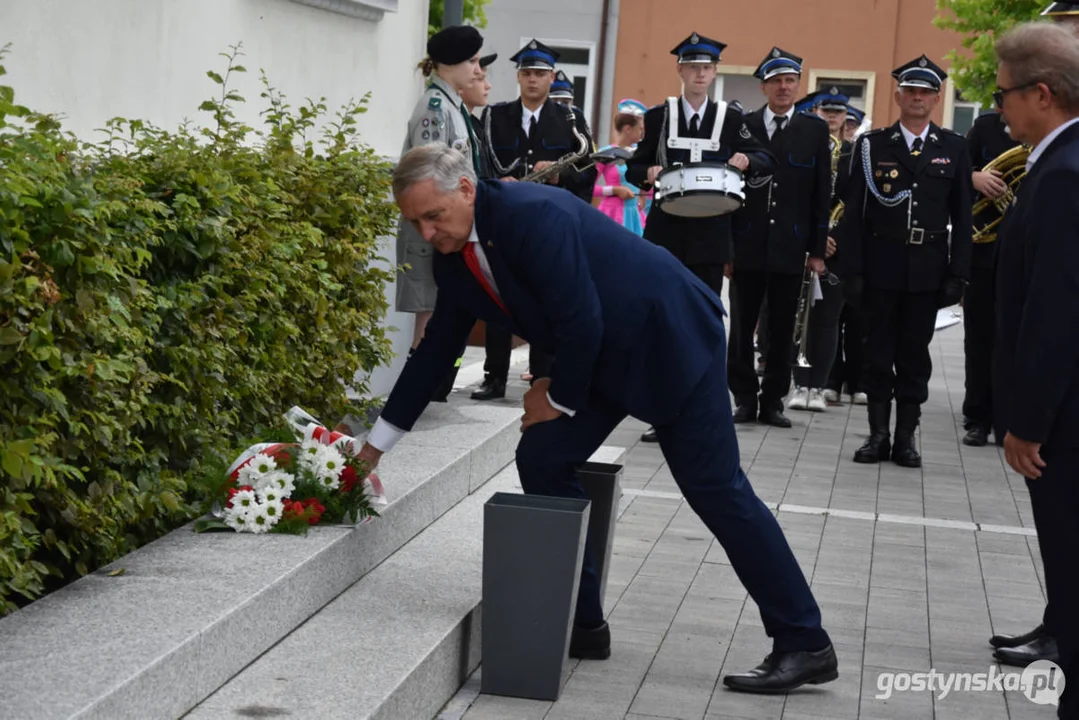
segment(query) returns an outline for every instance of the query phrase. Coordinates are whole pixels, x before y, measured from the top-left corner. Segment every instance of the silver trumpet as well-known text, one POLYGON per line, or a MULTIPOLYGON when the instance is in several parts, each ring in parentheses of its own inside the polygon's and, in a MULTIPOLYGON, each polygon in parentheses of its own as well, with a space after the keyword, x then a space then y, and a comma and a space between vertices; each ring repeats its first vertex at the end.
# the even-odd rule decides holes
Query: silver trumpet
POLYGON ((811 368, 807 355, 809 327, 809 321, 813 300, 813 271, 806 267, 803 276, 802 290, 800 295, 793 337, 793 341, 798 349, 796 365, 801 368, 811 368))

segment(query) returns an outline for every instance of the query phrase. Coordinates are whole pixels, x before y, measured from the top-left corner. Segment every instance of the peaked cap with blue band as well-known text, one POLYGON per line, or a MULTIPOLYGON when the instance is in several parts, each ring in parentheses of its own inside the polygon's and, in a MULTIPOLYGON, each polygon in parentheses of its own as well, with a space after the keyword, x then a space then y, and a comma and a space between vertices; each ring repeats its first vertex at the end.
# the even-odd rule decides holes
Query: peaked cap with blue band
POLYGON ((647 107, 642 103, 633 99, 624 99, 619 102, 617 109, 618 114, 622 114, 638 116, 644 116, 647 111, 647 107))
POLYGON ((528 44, 511 57, 510 61, 516 63, 518 70, 533 69, 553 70, 560 54, 533 38, 528 44))
POLYGON ((754 77, 759 78, 762 82, 779 75, 786 74, 802 74, 803 59, 774 46, 768 56, 763 60, 754 73, 754 77))
POLYGON ((848 109, 849 99, 846 95, 842 94, 837 87, 833 86, 819 92, 817 99, 817 104, 822 110, 845 111, 848 109))
POLYGON ((865 120, 865 113, 857 108, 852 106, 848 106, 846 121, 850 122, 851 121, 855 122, 860 125, 865 120))
POLYGON ((572 99, 574 96, 574 88, 572 83, 568 77, 562 70, 558 70, 550 87, 549 96, 553 98, 568 98, 572 99))
POLYGON ((821 91, 816 91, 796 101, 794 107, 795 112, 802 113, 811 113, 817 106, 820 102, 821 91))
POLYGON ((939 92, 948 74, 924 55, 894 70, 891 75, 898 81, 899 87, 916 87, 928 89, 939 92))
POLYGON ((671 54, 677 56, 679 64, 700 63, 718 63, 723 50, 726 48, 726 44, 700 35, 694 32, 671 51, 671 54))

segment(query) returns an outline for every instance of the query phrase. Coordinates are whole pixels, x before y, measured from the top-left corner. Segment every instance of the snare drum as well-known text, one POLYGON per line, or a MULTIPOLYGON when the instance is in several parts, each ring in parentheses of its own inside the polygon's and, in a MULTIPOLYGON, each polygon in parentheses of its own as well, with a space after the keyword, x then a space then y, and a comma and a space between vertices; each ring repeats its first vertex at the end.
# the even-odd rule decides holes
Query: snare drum
POLYGON ((659 174, 656 179, 654 203, 666 213, 677 216, 698 218, 718 216, 734 212, 742 206, 745 200, 743 174, 738 170, 724 163, 701 162, 675 165, 659 174))

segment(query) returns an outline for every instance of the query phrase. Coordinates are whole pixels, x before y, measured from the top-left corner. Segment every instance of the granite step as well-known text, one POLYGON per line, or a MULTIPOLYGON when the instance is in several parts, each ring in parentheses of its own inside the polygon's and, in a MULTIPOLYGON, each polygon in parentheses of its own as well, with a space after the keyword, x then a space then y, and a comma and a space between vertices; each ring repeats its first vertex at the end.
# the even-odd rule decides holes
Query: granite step
MULTIPOLYGON (((512 461, 519 436, 520 408, 476 403, 454 398, 448 404, 432 404, 413 430, 379 466, 389 505, 380 508, 381 517, 359 526, 316 527, 306 536, 193 533, 189 524, 0 621, 0 719, 102 718, 106 720, 176 718, 184 715, 471 494, 512 461)), ((312 687, 293 689, 310 697, 312 687)))
MULTIPOLYGON (((469 496, 186 715, 187 720, 220 720, 239 717, 282 717, 363 720, 421 720, 435 717, 481 662, 481 633, 483 505, 494 492, 521 493, 516 470, 512 465, 469 496)), ((618 463, 624 449, 604 446, 592 458, 596 462, 618 463)))

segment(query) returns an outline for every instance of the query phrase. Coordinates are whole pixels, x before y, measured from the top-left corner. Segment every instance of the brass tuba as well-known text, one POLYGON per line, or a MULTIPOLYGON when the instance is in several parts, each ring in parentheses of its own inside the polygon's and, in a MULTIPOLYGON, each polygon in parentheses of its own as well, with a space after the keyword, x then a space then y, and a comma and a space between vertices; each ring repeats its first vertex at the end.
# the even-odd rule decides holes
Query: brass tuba
POLYGON ((1026 174, 1026 162, 1032 150, 1029 146, 1019 145, 999 155, 981 169, 985 171, 997 170, 1006 186, 1005 192, 995 200, 981 195, 973 207, 973 243, 989 243, 996 240, 996 230, 1006 211, 1012 203, 1022 181, 1026 174))

